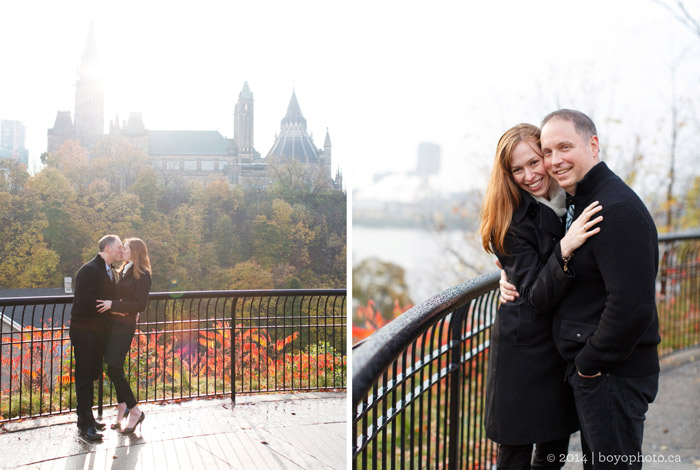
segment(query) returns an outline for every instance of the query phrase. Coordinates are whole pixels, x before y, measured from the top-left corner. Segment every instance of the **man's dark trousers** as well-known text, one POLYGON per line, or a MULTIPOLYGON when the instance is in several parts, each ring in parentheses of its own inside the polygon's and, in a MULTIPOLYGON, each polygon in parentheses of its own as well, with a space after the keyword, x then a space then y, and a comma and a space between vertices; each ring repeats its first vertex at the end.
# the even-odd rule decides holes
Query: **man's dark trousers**
POLYGON ((97 424, 92 411, 94 387, 93 382, 98 379, 102 371, 103 333, 81 330, 74 330, 69 333, 74 352, 75 364, 75 382, 77 402, 76 410, 78 418, 77 423, 79 429, 84 430, 97 424))
POLYGON ((629 469, 641 469, 643 457, 641 453, 645 414, 648 409, 648 404, 654 400, 658 389, 658 373, 644 377, 623 377, 607 373, 591 378, 583 378, 575 370, 568 380, 573 390, 581 427, 581 433, 584 449, 588 448, 584 470, 629 469))

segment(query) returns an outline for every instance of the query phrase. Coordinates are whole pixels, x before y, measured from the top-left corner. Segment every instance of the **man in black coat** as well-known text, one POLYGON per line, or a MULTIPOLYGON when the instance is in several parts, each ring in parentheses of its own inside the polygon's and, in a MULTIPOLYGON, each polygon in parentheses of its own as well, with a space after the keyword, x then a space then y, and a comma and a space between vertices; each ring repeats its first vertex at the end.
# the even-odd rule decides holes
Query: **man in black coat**
POLYGON ((659 365, 657 346, 660 340, 655 299, 655 280, 658 268, 658 239, 655 224, 645 205, 635 193, 599 159, 599 145, 595 124, 582 112, 563 109, 549 114, 542 122, 541 141, 546 168, 566 192, 569 212, 574 220, 591 202, 599 201, 603 209, 600 233, 578 249, 573 259, 567 261, 574 267, 575 277, 554 315, 553 332, 558 351, 568 363, 567 379, 573 390, 580 421, 582 439, 588 460, 584 468, 641 468, 644 416, 658 389, 659 365))
POLYGON ((120 238, 115 235, 107 235, 100 240, 98 245, 99 253, 90 261, 81 267, 76 276, 74 300, 71 312, 70 334, 75 360, 75 383, 77 403, 77 423, 81 436, 89 440, 100 440, 103 436, 97 431, 104 429, 104 425, 98 424, 95 420, 92 410, 93 402, 93 381, 99 379, 106 341, 108 312, 99 313, 97 309, 97 300, 112 299, 117 274, 112 272, 111 264, 121 259, 123 247, 120 238))

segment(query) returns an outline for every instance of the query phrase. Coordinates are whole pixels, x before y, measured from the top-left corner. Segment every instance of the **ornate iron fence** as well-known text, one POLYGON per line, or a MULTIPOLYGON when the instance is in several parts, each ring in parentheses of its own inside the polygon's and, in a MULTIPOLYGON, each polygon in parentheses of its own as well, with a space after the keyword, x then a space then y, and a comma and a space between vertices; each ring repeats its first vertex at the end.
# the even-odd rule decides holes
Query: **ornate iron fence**
MULTIPOLYGON (((498 272, 494 272, 456 286, 409 310, 353 348, 352 400, 353 404, 352 443, 353 469, 422 468, 492 468, 496 461, 496 445, 485 437, 483 427, 485 374, 489 351, 491 328, 498 305, 498 272)), ((658 350, 663 355, 700 344, 700 232, 660 236, 660 264, 657 286, 658 308, 662 340, 658 350)))
MULTIPOLYGON (((230 395, 234 404, 236 394, 245 393, 342 389, 347 385, 346 350, 346 291, 342 289, 322 290, 282 290, 151 293, 148 309, 142 315, 124 368, 138 401, 153 402, 211 396, 230 395)), ((73 296, 0 298, 2 342, 0 349, 0 422, 61 413, 74 409, 76 403, 73 379, 73 358, 67 331, 73 296)), ((95 393, 98 413, 102 413, 103 395, 108 406, 116 401, 109 379, 102 377, 95 393)))

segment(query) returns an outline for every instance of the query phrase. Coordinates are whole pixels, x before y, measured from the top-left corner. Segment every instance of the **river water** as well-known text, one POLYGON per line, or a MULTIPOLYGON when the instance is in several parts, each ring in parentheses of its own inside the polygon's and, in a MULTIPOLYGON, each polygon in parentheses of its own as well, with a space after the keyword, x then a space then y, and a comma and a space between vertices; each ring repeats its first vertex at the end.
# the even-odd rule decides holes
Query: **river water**
POLYGON ((450 231, 437 234, 423 229, 405 228, 379 228, 354 225, 352 231, 352 262, 354 267, 363 260, 372 257, 401 266, 406 271, 406 280, 411 298, 415 304, 456 284, 477 276, 476 272, 465 267, 452 252, 459 253, 459 256, 478 266, 480 273, 495 269, 492 258, 485 254, 472 234, 461 231, 450 231))

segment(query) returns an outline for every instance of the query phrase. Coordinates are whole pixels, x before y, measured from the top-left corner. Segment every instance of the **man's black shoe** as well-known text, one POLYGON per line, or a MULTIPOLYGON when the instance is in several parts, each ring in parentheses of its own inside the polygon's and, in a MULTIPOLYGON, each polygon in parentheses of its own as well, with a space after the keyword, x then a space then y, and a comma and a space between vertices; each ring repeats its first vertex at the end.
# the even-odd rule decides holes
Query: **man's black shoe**
POLYGON ((89 428, 80 430, 80 436, 90 441, 95 441, 102 440, 103 436, 102 434, 98 433, 95 427, 87 427, 89 428))
POLYGON ((97 422, 95 425, 96 430, 99 431, 104 431, 106 428, 106 424, 97 422))

